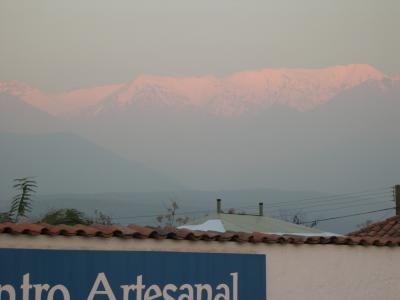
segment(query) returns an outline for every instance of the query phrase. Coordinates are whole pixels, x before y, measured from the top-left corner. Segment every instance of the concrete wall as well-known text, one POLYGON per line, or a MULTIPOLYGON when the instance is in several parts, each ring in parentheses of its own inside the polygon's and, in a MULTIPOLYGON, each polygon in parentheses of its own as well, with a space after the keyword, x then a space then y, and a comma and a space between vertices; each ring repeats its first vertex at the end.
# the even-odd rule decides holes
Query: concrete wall
POLYGON ((198 242, 166 240, 161 241, 149 239, 142 240, 134 239, 104 238, 29 236, 0 234, 0 248, 74 249, 113 250, 147 250, 170 251, 247 253, 267 253, 267 280, 268 300, 288 300, 292 299, 311 300, 317 299, 332 300, 356 300, 360 299, 365 300, 400 300, 400 247, 391 248, 387 247, 377 247, 321 245, 240 244, 232 242, 212 242, 196 241, 198 242))

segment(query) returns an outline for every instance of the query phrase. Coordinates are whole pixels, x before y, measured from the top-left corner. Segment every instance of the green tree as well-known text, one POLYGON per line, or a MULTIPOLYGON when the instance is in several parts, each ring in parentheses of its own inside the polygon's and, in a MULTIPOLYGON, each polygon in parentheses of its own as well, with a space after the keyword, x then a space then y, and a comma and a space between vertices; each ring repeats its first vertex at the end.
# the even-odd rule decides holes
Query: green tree
POLYGON ((27 217, 27 215, 32 209, 32 201, 33 203, 32 197, 36 190, 37 186, 36 181, 31 178, 33 177, 25 177, 23 178, 18 178, 14 180, 13 188, 17 190, 18 194, 13 197, 10 210, 9 215, 14 222, 18 222, 21 217, 27 217))
POLYGON ((13 220, 10 217, 10 216, 9 212, 0 212, 0 223, 10 222, 13 220))
POLYGON ((65 208, 61 209, 52 210, 46 213, 43 218, 39 220, 39 223, 45 223, 53 225, 65 224, 66 225, 75 225, 79 224, 88 225, 96 223, 97 224, 108 225, 112 225, 112 218, 109 216, 95 209, 95 215, 93 219, 85 215, 85 213, 73 208, 65 208))
POLYGON ((53 225, 65 224, 66 225, 72 225, 81 224, 88 225, 92 223, 85 215, 84 213, 76 209, 70 208, 66 209, 59 209, 50 211, 47 213, 45 215, 39 222, 41 223, 45 223, 53 225))

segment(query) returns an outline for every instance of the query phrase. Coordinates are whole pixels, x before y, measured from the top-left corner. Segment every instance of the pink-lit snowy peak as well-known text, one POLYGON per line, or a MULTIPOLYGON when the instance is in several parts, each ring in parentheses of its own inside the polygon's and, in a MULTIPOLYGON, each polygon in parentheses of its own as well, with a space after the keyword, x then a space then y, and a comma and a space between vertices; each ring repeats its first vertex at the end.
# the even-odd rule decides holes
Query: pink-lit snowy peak
POLYGON ((235 115, 244 113, 253 109, 261 109, 275 104, 289 107, 302 111, 311 109, 328 101, 341 92, 371 80, 381 80, 386 77, 383 73, 368 65, 355 64, 357 65, 337 66, 320 69, 266 69, 258 71, 248 71, 236 73, 229 76, 220 78, 213 76, 185 77, 140 76, 131 82, 79 89, 63 93, 49 94, 16 81, 6 82, 0 82, 0 92, 8 93, 19 97, 30 104, 53 115, 72 115, 85 113, 94 114, 100 114, 110 110, 124 110, 126 106, 137 105, 181 106, 205 109, 211 113, 219 115, 235 115))

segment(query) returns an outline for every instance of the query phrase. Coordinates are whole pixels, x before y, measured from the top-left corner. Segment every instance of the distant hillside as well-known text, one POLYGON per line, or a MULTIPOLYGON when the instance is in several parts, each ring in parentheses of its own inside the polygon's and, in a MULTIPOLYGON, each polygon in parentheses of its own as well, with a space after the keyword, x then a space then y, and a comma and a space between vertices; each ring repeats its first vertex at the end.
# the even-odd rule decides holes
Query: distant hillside
POLYGON ((91 193, 114 192, 153 191, 173 190, 181 187, 176 182, 151 170, 140 164, 122 158, 84 139, 72 134, 57 134, 25 135, 0 133, 0 195, 4 200, 9 198, 11 192, 12 179, 27 176, 36 176, 41 193, 91 193))
POLYGON ((63 127, 63 121, 25 102, 17 96, 12 95, 8 93, 2 93, 0 88, 0 132, 29 133, 47 133, 56 131, 60 131, 63 127))

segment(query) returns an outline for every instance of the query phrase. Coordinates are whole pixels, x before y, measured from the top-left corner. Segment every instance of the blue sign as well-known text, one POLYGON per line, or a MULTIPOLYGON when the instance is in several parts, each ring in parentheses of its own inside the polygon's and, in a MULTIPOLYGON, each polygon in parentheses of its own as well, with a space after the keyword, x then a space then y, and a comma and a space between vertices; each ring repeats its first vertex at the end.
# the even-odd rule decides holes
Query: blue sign
POLYGON ((170 252, 136 251, 102 251, 56 250, 0 249, 0 300, 140 300, 266 300, 266 255, 240 254, 170 252))

